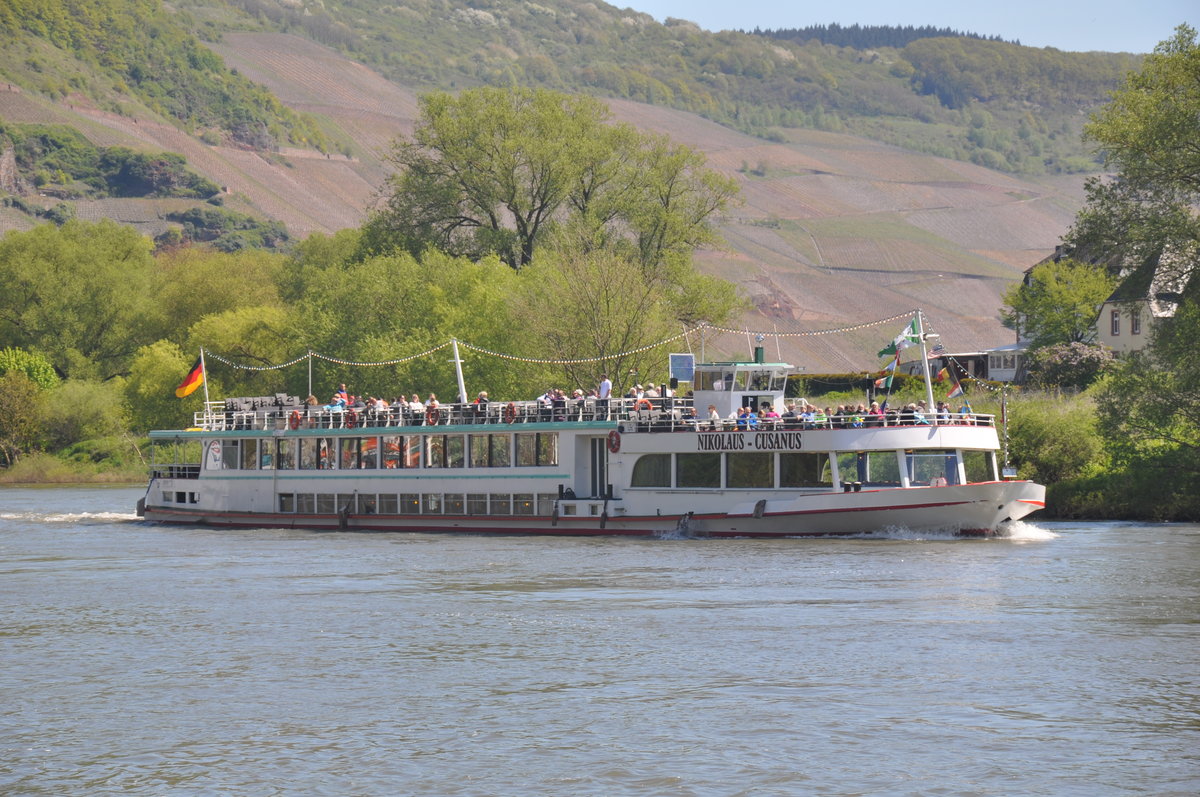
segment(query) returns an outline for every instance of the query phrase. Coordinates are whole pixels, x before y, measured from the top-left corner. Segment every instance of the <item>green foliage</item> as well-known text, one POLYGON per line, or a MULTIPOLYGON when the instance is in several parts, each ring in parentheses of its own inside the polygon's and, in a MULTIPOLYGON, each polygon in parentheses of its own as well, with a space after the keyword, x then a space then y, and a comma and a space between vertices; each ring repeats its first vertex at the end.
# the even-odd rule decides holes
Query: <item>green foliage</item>
POLYGON ((60 381, 51 362, 45 357, 38 353, 10 347, 0 348, 0 376, 12 372, 22 373, 41 389, 46 390, 54 388, 60 381))
POLYGON ((184 238, 188 241, 208 244, 219 251, 228 253, 251 248, 263 248, 278 249, 287 245, 289 238, 286 228, 281 222, 270 220, 261 220, 248 215, 215 207, 198 207, 167 214, 166 219, 182 224, 184 238))
MULTIPOLYGON (((74 129, 63 125, 7 124, 0 122, 0 145, 6 138, 12 145, 19 176, 40 186, 56 182, 74 196, 102 197, 107 196, 136 197, 149 196, 206 197, 218 192, 220 187, 188 170, 184 157, 174 153, 143 153, 120 147, 96 147, 74 129)), ((56 223, 63 224, 67 218, 53 218, 56 223)))
POLYGON ((160 340, 140 349, 132 361, 129 378, 123 384, 125 401, 130 409, 130 429, 140 432, 161 428, 180 428, 190 426, 189 419, 195 411, 203 409, 203 390, 198 390, 184 399, 177 398, 174 393, 176 387, 188 372, 194 360, 183 354, 177 345, 165 340, 160 340))
MULTIPOLYGON (((226 22, 230 27, 285 30, 337 48, 401 84, 446 91, 482 85, 535 87, 626 99, 689 111, 754 135, 779 137, 777 128, 798 127, 849 132, 932 154, 977 162, 994 161, 1004 169, 1032 173, 1096 170, 1096 164, 1078 142, 1079 111, 1097 107, 1138 59, 1132 55, 1062 52, 973 39, 922 38, 902 50, 872 43, 872 51, 808 40, 803 43, 733 32, 709 33, 678 19, 659 24, 646 14, 583 0, 561 0, 553 5, 502 0, 474 3, 415 2, 398 4, 384 0, 341 0, 335 8, 313 2, 281 4, 270 0, 232 0, 252 19, 226 22), (943 105, 932 91, 936 84, 947 97, 960 86, 984 88, 982 104, 994 117, 995 134, 987 144, 971 141, 961 105, 943 105), (911 54, 921 69, 917 78, 907 49, 932 44, 933 50, 911 54), (958 43, 959 49, 941 53, 939 42, 958 43)), ((209 8, 209 0, 190 0, 198 13, 209 8)))
POLYGON ((1195 145, 1200 136, 1200 49, 1195 30, 1181 24, 1173 38, 1160 44, 1144 62, 1142 71, 1131 73, 1108 105, 1093 115, 1085 131, 1087 139, 1095 144, 1116 174, 1113 180, 1092 179, 1087 184, 1088 199, 1067 239, 1074 245, 1122 268, 1153 262, 1162 265, 1162 276, 1172 276, 1182 286, 1195 272, 1200 261, 1200 219, 1194 211, 1200 203, 1200 152, 1195 145))
POLYGON ((609 111, 595 99, 540 90, 480 88, 457 95, 433 94, 421 98, 421 116, 412 138, 398 141, 391 161, 400 171, 390 179, 387 205, 367 222, 363 240, 365 251, 380 254, 397 248, 417 255, 429 247, 473 259, 495 254, 516 269, 528 264, 539 246, 561 228, 573 230, 576 242, 627 250, 646 268, 656 268, 672 256, 713 241, 712 219, 733 200, 737 184, 704 168, 704 157, 663 137, 639 133, 630 126, 609 124, 609 111))
POLYGON ((281 140, 325 150, 329 144, 314 122, 287 109, 270 92, 225 67, 222 60, 183 27, 187 20, 165 9, 159 0, 7 0, 0 15, 0 41, 9 46, 22 34, 40 39, 82 61, 94 73, 107 75, 143 101, 150 108, 175 119, 188 129, 220 128, 235 142, 261 149, 274 149, 281 140))
POLYGON ((1145 467, 1151 463, 1162 471, 1162 478, 1194 487, 1200 475, 1200 357, 1195 342, 1200 331, 1200 302, 1193 296, 1181 304, 1173 319, 1159 319, 1151 344, 1151 356, 1135 356, 1122 360, 1097 394, 1101 423, 1113 457, 1120 463, 1132 467, 1145 467))
POLYGON ((1049 485, 1077 477, 1090 475, 1107 464, 1102 442, 1097 432, 1095 407, 1091 398, 1084 394, 1073 395, 1051 394, 1024 394, 1008 403, 1009 435, 1014 464, 1022 478, 1028 478, 1049 485))
POLYGON ((0 294, 0 338, 18 347, 39 351, 52 362, 59 376, 107 379, 127 372, 130 357, 142 345, 151 342, 155 311, 149 289, 153 266, 149 241, 133 230, 107 220, 96 224, 72 221, 60 227, 45 225, 23 232, 11 232, 0 241, 0 283, 6 287, 0 294))
POLYGON ((44 399, 42 389, 20 370, 13 370, 0 375, 0 463, 9 468, 23 454, 39 448, 43 432, 41 422, 44 399))
POLYGON ((1064 388, 1085 389, 1097 381, 1112 364, 1114 359, 1112 352, 1102 347, 1077 342, 1056 344, 1030 352, 1027 365, 1030 382, 1037 386, 1048 388, 1064 388))
POLYGON ((47 445, 53 450, 61 449, 77 441, 117 436, 126 428, 126 411, 122 399, 120 380, 104 382, 76 380, 66 380, 48 394, 43 406, 43 428, 47 445))
POLYGON ((1029 341, 1031 350, 1056 344, 1089 341, 1093 336, 1096 308, 1111 295, 1118 281, 1102 268, 1065 258, 1059 261, 1040 264, 1031 271, 1024 282, 1012 286, 1005 292, 1003 317, 1004 325, 1017 330, 1029 341))

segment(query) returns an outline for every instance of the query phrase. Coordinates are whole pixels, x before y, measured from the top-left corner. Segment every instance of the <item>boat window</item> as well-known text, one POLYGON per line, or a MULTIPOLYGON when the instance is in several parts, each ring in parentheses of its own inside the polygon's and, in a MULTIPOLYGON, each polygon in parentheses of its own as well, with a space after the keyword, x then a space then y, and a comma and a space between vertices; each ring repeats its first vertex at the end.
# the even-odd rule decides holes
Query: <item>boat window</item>
POLYGON ((360 467, 366 469, 378 469, 379 437, 367 437, 360 440, 360 467))
POLYGON ((302 438, 299 442, 300 446, 299 451, 300 469, 331 469, 336 464, 330 454, 333 442, 331 438, 302 438))
POLYGON ((403 467, 402 450, 404 439, 403 437, 394 435, 387 435, 380 438, 381 443, 380 448, 382 467, 386 469, 395 469, 403 467))
POLYGON ((773 373, 771 390, 773 391, 783 393, 786 389, 788 376, 786 371, 781 370, 773 373))
POLYGON ((714 371, 697 371, 695 375, 696 379, 695 390, 722 390, 724 387, 720 372, 714 371))
POLYGON ((631 481, 631 487, 669 487, 671 483, 671 454, 647 454, 640 457, 635 464, 631 481))
POLYGON ((534 498, 533 494, 513 494, 513 515, 534 515, 534 498))
POLYGON ((240 450, 239 441, 233 440, 227 440, 222 442, 222 469, 238 469, 240 458, 240 450))
POLYGON ((746 379, 747 375, 745 371, 727 372, 725 378, 725 389, 742 391, 746 390, 746 379))
POLYGON ((445 462, 445 435, 428 435, 426 438, 426 451, 425 468, 441 468, 446 467, 445 462))
POLYGON ((248 439, 241 441, 241 468, 249 470, 257 469, 258 460, 257 453, 257 440, 248 439))
POLYGON ((779 455, 780 487, 793 488, 832 487, 831 475, 828 470, 828 455, 824 453, 786 452, 779 455))
POLYGON ((442 514, 442 496, 439 494, 424 494, 422 512, 425 514, 442 514))
POLYGON ((265 470, 273 469, 275 461, 274 452, 276 441, 265 439, 259 441, 259 468, 265 470))
POLYGON ((443 498, 444 513, 449 514, 460 515, 464 514, 464 494, 446 494, 443 498))
POLYGON ((465 463, 464 450, 465 440, 463 435, 448 435, 446 439, 446 467, 451 468, 463 468, 465 463))
POLYGON ((926 484, 936 483, 953 484, 957 482, 957 459, 954 450, 916 450, 906 452, 906 466, 909 472, 909 479, 912 484, 926 484))
POLYGON ((316 463, 318 469, 335 469, 337 462, 335 442, 335 438, 317 438, 316 447, 316 463))
POLYGON ((731 453, 727 455, 727 483, 729 488, 771 488, 775 486, 774 459, 775 454, 765 453, 731 453))
POLYGON ((467 514, 474 515, 484 515, 488 514, 488 498, 487 494, 467 494, 466 510, 467 514))
POLYGON ((557 498, 556 494, 538 494, 538 514, 544 516, 548 516, 552 515, 557 498))
POLYGON ((291 470, 296 468, 295 448, 294 440, 280 439, 275 442, 277 442, 277 464, 279 469, 284 470, 291 470))
POLYGON ((357 494, 357 505, 354 510, 356 514, 365 515, 377 514, 377 506, 376 495, 372 494, 357 494))
POLYGON ((339 440, 340 448, 340 469, 346 470, 351 469, 357 469, 359 466, 359 438, 343 438, 339 440))
POLYGON ((518 433, 514 435, 516 446, 516 465, 520 467, 531 467, 537 465, 537 442, 535 433, 518 433))
POLYGON ((995 480, 995 456, 994 452, 984 451, 963 451, 963 462, 966 474, 966 479, 968 483, 991 481, 995 480))
POLYGON ((316 513, 323 514, 329 515, 336 514, 336 502, 334 494, 317 494, 316 499, 316 513))
POLYGON ((399 494, 398 512, 401 514, 420 514, 420 498, 419 494, 399 494))
POLYGON ((315 502, 313 494, 304 493, 296 495, 296 509, 297 513, 308 514, 313 514, 315 511, 315 502))
POLYGON ((293 513, 295 510, 295 495, 290 493, 280 493, 278 496, 278 511, 281 513, 293 513))
POLYGON ((755 391, 768 391, 772 389, 771 386, 772 382, 771 378, 772 372, 768 370, 757 370, 748 372, 748 389, 755 391))
POLYGON ((558 433, 538 433, 538 465, 545 466, 554 466, 558 464, 558 433))
POLYGON ((495 515, 512 515, 512 495, 508 494, 492 494, 489 499, 489 513, 495 515))
POLYGON ((397 514, 397 498, 396 494, 379 494, 378 499, 378 513, 392 515, 397 514))
POLYGON ((497 467, 510 467, 512 458, 511 450, 512 446, 512 439, 510 435, 506 434, 489 435, 490 441, 490 454, 492 466, 497 467))
POLYGON ((690 453, 677 455, 677 486, 683 488, 719 488, 721 484, 721 453, 690 453))

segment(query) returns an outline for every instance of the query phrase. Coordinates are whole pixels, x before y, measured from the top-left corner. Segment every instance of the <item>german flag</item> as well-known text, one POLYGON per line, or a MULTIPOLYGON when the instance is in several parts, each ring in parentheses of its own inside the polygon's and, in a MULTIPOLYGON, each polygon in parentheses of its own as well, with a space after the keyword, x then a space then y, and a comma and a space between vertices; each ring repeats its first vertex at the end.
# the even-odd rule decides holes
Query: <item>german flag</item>
POLYGON ((188 374, 178 387, 175 390, 176 397, 181 398, 188 396, 203 384, 205 376, 202 356, 198 357, 188 374))

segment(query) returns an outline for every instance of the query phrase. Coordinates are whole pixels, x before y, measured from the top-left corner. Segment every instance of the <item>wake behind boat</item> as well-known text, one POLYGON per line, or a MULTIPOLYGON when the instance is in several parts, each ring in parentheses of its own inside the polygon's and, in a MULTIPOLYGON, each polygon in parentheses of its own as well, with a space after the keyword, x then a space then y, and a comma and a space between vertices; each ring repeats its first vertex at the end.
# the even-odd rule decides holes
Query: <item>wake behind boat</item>
POLYGON ((893 527, 984 536, 1045 506, 1043 485, 1001 478, 997 457, 999 442, 994 416, 977 414, 876 417, 855 422, 788 415, 783 393, 792 365, 764 362, 759 347, 754 361, 695 364, 691 398, 581 399, 554 404, 523 402, 454 403, 429 410, 397 406, 366 412, 305 406, 289 395, 208 402, 191 429, 151 432, 157 455, 139 513, 151 521, 219 526, 527 534, 779 537, 863 534, 893 527), (736 418, 742 408, 767 408, 766 418, 736 418))

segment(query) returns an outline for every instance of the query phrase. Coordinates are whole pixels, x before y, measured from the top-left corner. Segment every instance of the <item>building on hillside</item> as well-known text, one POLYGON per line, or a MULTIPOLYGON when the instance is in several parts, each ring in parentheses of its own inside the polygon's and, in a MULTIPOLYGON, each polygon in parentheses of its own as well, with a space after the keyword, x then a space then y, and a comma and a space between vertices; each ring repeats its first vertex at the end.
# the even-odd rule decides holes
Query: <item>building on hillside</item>
POLYGON ((1154 326, 1161 319, 1173 317, 1190 276, 1173 261, 1167 253, 1125 274, 1122 282, 1107 300, 1101 304, 1096 323, 1096 341, 1110 349, 1118 357, 1141 351, 1148 346, 1154 326))

